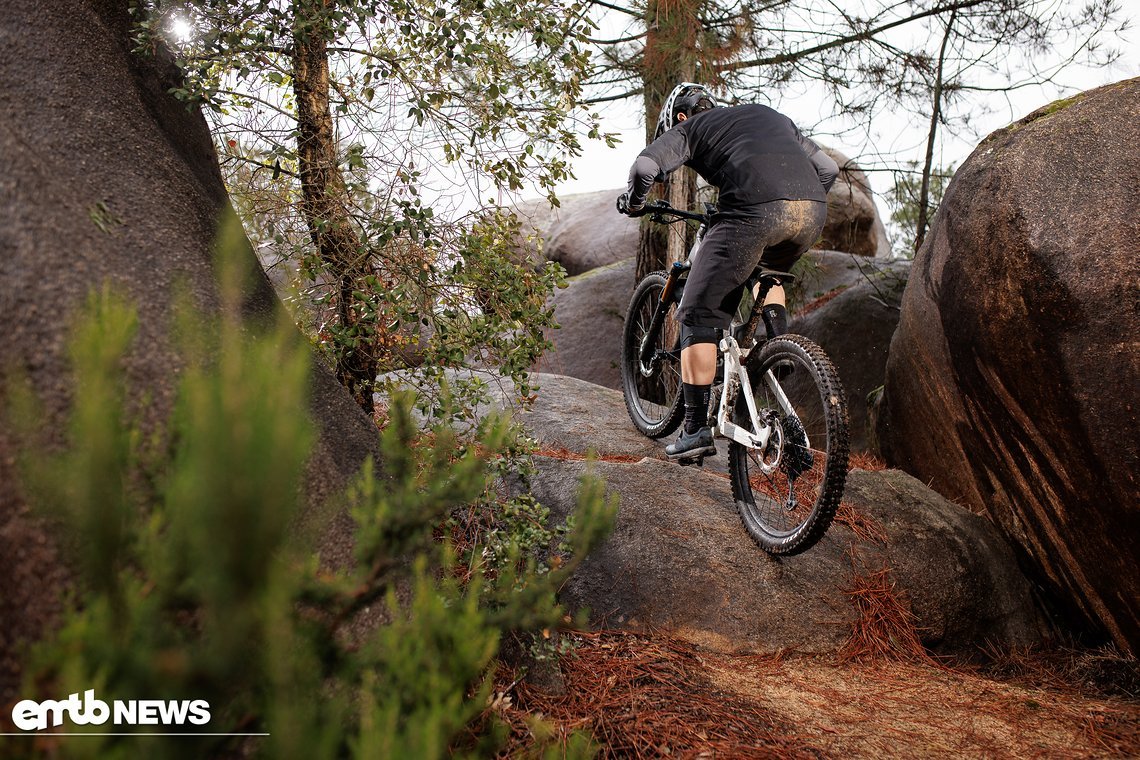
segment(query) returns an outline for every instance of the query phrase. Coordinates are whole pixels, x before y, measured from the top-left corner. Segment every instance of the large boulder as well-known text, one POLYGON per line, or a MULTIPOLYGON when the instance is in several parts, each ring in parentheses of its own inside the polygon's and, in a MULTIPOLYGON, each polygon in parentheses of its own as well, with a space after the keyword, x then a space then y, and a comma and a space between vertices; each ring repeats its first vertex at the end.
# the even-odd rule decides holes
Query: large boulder
MULTIPOLYGON (((42 403, 45 424, 62 443, 73 389, 65 347, 73 315, 90 290, 107 282, 134 302, 139 312, 139 333, 125 362, 128 379, 154 418, 165 418, 173 401, 180 361, 168 337, 176 294, 187 290, 206 313, 218 308, 219 298, 211 253, 219 217, 230 208, 206 122, 168 92, 178 84, 178 73, 167 55, 133 55, 128 0, 61 0, 50 3, 5 3, 0 22, 0 148, 0 321, 7 331, 0 349, 0 373, 15 369, 31 381, 42 403)), ((15 696, 23 657, 19 645, 42 635, 56 614, 67 578, 67 559, 57 551, 55 531, 29 511, 15 475, 16 443, 0 423, 0 685, 0 705, 15 696)), ((306 480, 309 503, 323 506, 357 470, 363 457, 375 449, 375 428, 318 361, 314 365, 312 414, 322 432, 306 480)), ((269 319, 281 307, 263 275, 246 292, 245 308, 250 317, 269 319)), ((348 558, 350 536, 330 534, 322 556, 348 558)), ((250 270, 258 269, 251 250, 247 255, 250 270)))
POLYGON ((776 559, 759 550, 746 533, 734 509, 729 482, 723 475, 686 469, 659 460, 587 462, 553 457, 542 458, 526 485, 560 519, 573 512, 576 482, 587 473, 601 477, 620 503, 615 531, 563 588, 562 599, 570 608, 587 607, 596 626, 649 630, 662 629, 718 651, 773 653, 788 649, 811 653, 834 652, 844 644, 858 615, 851 597, 857 576, 869 576, 887 568, 896 593, 911 607, 923 643, 939 652, 968 652, 984 644, 1022 646, 1040 642, 1045 632, 1030 589, 1011 552, 991 523, 954 505, 902 472, 851 472, 846 499, 865 521, 875 523, 887 540, 859 539, 847 526, 835 523, 817 546, 797 557, 776 559))
POLYGON ((555 346, 537 362, 536 368, 544 372, 569 376, 614 389, 621 389, 620 360, 624 321, 635 283, 634 260, 630 258, 613 264, 606 265, 569 279, 567 288, 554 292, 551 302, 559 329, 548 331, 547 336, 555 346))
POLYGON ((525 229, 541 238, 545 260, 559 262, 570 275, 577 275, 595 268, 636 256, 639 233, 639 220, 621 215, 616 211, 615 200, 624 189, 611 190, 570 195, 559 198, 560 206, 553 209, 545 199, 522 202, 515 210, 525 229))
POLYGON ((889 257, 891 250, 885 227, 878 213, 869 179, 853 160, 836 150, 824 147, 825 152, 835 160, 840 168, 840 173, 827 198, 828 214, 819 247, 869 257, 889 257))
MULTIPOLYGON (((1008 547, 992 524, 953 504, 902 472, 852 472, 844 499, 865 528, 860 537, 839 522, 806 554, 777 561, 753 545, 735 512, 730 485, 724 474, 725 448, 701 470, 666 462, 663 443, 638 435, 627 418, 620 393, 570 378, 539 374, 537 401, 519 419, 539 443, 538 470, 525 484, 560 519, 572 512, 577 481, 586 471, 602 477, 620 501, 617 527, 608 542, 591 556, 563 592, 570 607, 589 607, 595 624, 639 628, 667 628, 702 644, 720 649, 771 652, 787 648, 816 652, 833 651, 844 643, 855 615, 848 593, 855 577, 888 568, 898 592, 906 597, 927 645, 943 651, 964 651, 988 641, 1014 647, 1040 641, 1045 632, 1029 587, 1008 547), (597 461, 582 461, 591 452, 597 461)), ((508 393, 495 389, 497 405, 509 405, 508 393)))
POLYGON ((903 299, 900 323, 891 346, 879 433, 886 458, 950 498, 994 519, 1060 601, 1062 612, 1096 626, 1132 653, 1140 652, 1140 493, 1136 476, 1140 469, 1140 261, 1135 250, 1140 234, 1140 144, 1135 135, 1140 116, 1140 79, 1131 79, 1052 104, 989 136, 957 171, 914 266, 903 299))
POLYGON ((837 295, 832 291, 799 311, 789 323, 790 332, 809 337, 823 348, 836 367, 845 391, 848 403, 850 443, 854 451, 867 451, 872 438, 868 426, 868 395, 883 385, 890 343, 899 318, 901 296, 907 280, 909 262, 901 261, 881 266, 865 260, 859 282, 841 290, 837 295))
MULTIPOLYGON (((536 235, 543 242, 543 255, 546 260, 559 262, 572 276, 631 257, 637 254, 640 220, 625 217, 615 212, 615 199, 625 188, 616 189, 571 195, 560 198, 560 206, 552 209, 546 199, 521 202, 515 210, 527 233, 536 235)), ((868 179, 856 163, 837 151, 825 149, 840 165, 840 175, 828 196, 828 217, 819 247, 868 257, 888 257, 891 251, 885 228, 876 208, 868 179)))

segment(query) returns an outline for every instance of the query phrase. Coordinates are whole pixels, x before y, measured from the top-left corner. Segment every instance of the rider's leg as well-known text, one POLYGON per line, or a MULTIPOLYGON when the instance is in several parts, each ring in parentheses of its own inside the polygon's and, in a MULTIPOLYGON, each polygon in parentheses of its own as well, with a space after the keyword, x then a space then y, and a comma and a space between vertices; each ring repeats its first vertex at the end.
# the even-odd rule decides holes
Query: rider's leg
MULTIPOLYGON (((786 306, 785 291, 782 285, 775 285, 769 289, 768 293, 765 298, 763 304, 764 306, 773 305, 786 306)), ((754 289, 754 297, 759 288, 758 283, 754 289)))
MULTIPOLYGON (((795 263, 819 238, 826 220, 827 207, 825 202, 801 200, 797 201, 778 201, 767 205, 773 219, 771 230, 775 238, 765 250, 760 262, 772 270, 789 271, 795 263)), ((781 285, 770 288, 761 307, 761 314, 769 339, 788 333, 785 289, 781 285)))
POLYGON ((771 287, 761 307, 761 314, 767 333, 767 337, 771 339, 787 333, 787 314, 784 287, 781 285, 771 287))
POLYGON ((717 329, 712 327, 682 324, 681 329, 682 353, 682 388, 685 405, 685 416, 683 429, 678 441, 666 447, 666 453, 671 457, 684 460, 716 453, 712 432, 708 424, 707 415, 711 392, 711 385, 715 374, 717 329))
POLYGON ((681 364, 683 387, 686 403, 686 423, 680 439, 666 448, 668 456, 683 460, 698 456, 706 456, 716 451, 707 416, 711 386, 716 372, 718 330, 727 329, 739 304, 746 279, 758 263, 763 251, 763 239, 757 240, 755 226, 741 220, 719 220, 708 230, 688 276, 677 316, 682 325, 681 364))
POLYGON ((698 325, 681 324, 681 352, 682 384, 685 404, 685 425, 684 432, 690 434, 708 426, 707 417, 711 388, 715 373, 717 353, 716 340, 719 334, 716 328, 698 325))
POLYGON ((687 384, 700 385, 710 385, 713 381, 715 374, 717 351, 716 345, 712 343, 695 343, 682 349, 681 356, 681 367, 682 381, 687 384))

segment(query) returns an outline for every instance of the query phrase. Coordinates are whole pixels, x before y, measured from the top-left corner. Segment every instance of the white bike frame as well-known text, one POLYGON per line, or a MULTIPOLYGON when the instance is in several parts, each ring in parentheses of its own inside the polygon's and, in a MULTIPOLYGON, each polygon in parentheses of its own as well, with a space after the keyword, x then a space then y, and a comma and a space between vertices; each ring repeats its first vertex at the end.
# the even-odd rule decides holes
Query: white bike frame
MULTIPOLYGON (((731 331, 719 341, 718 347, 723 357, 723 377, 718 414, 713 429, 714 436, 727 438, 749 448, 764 450, 774 433, 780 435, 779 429, 760 419, 745 362, 751 349, 741 349, 731 331), (730 421, 730 410, 735 406, 737 394, 742 392, 753 429, 759 432, 754 435, 730 421)), ((796 416, 793 408, 774 375, 769 370, 764 378, 785 415, 796 416)), ((758 463, 760 469, 766 475, 771 474, 778 466, 781 457, 777 456, 767 462, 765 457, 760 457, 758 463)), ((694 263, 700 247, 705 229, 702 224, 688 257, 690 264, 694 263)), ((781 447, 784 441, 778 441, 781 447)))

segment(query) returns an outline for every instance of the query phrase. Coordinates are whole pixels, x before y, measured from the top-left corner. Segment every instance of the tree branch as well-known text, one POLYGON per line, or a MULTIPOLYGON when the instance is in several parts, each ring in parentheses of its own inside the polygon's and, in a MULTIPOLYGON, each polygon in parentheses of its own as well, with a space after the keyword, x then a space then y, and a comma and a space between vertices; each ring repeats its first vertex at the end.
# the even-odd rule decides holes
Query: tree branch
POLYGON ((297 173, 281 167, 279 163, 271 164, 251 158, 237 154, 225 154, 222 159, 224 161, 229 161, 233 160, 238 161, 261 168, 272 170, 285 175, 293 177, 298 177, 297 173))
POLYGON ((921 183, 917 224, 916 229, 915 250, 917 251, 924 240, 928 218, 930 181, 934 147, 937 133, 937 127, 941 118, 941 108, 943 93, 943 69, 948 45, 957 16, 957 11, 953 11, 947 23, 940 49, 934 86, 932 111, 921 183))
POLYGON ((937 6, 926 11, 871 28, 802 50, 788 52, 766 57, 734 62, 728 62, 715 65, 714 70, 718 72, 730 72, 758 66, 774 65, 793 62, 809 56, 855 42, 866 41, 885 31, 925 18, 983 5, 991 0, 962 0, 951 5, 937 6))
POLYGON ((591 38, 587 38, 587 41, 592 44, 601 45, 610 45, 631 42, 644 38, 648 35, 647 31, 636 35, 608 40, 603 40, 591 38))
POLYGON ((589 0, 590 4, 610 9, 616 11, 621 12, 639 19, 644 19, 644 14, 635 10, 630 9, 608 3, 601 0, 589 0))
POLYGON ((620 100, 627 98, 638 96, 643 94, 643 88, 638 88, 627 92, 616 95, 593 98, 591 98, 580 101, 582 104, 589 105, 620 100))

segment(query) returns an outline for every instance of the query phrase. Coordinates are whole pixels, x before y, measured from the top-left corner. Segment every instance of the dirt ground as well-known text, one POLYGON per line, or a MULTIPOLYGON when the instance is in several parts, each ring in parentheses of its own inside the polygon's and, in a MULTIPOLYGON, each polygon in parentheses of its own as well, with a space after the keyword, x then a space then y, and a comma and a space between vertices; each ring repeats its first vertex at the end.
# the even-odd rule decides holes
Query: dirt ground
POLYGON ((930 660, 918 662, 883 659, 841 662, 838 658, 736 656, 705 651, 667 637, 619 633, 570 634, 576 648, 560 659, 554 684, 541 689, 502 677, 492 710, 513 729, 509 755, 519 755, 551 742, 564 742, 573 730, 591 735, 602 757, 740 757, 907 758, 926 757, 1049 758, 1140 757, 1140 699, 1113 683, 1134 684, 1135 663, 1108 658, 1099 683, 1082 681, 1080 662, 1096 655, 1068 654, 1059 667, 1057 655, 1023 655, 1006 661, 1002 668, 955 667, 930 660))
POLYGON ((1001 683, 971 674, 906 663, 842 666, 811 660, 789 660, 772 670, 742 668, 731 663, 712 663, 707 674, 719 688, 746 696, 800 729, 799 736, 828 755, 843 757, 1074 757, 1135 756, 1140 753, 1140 704, 1089 698, 1073 693, 1001 683))

